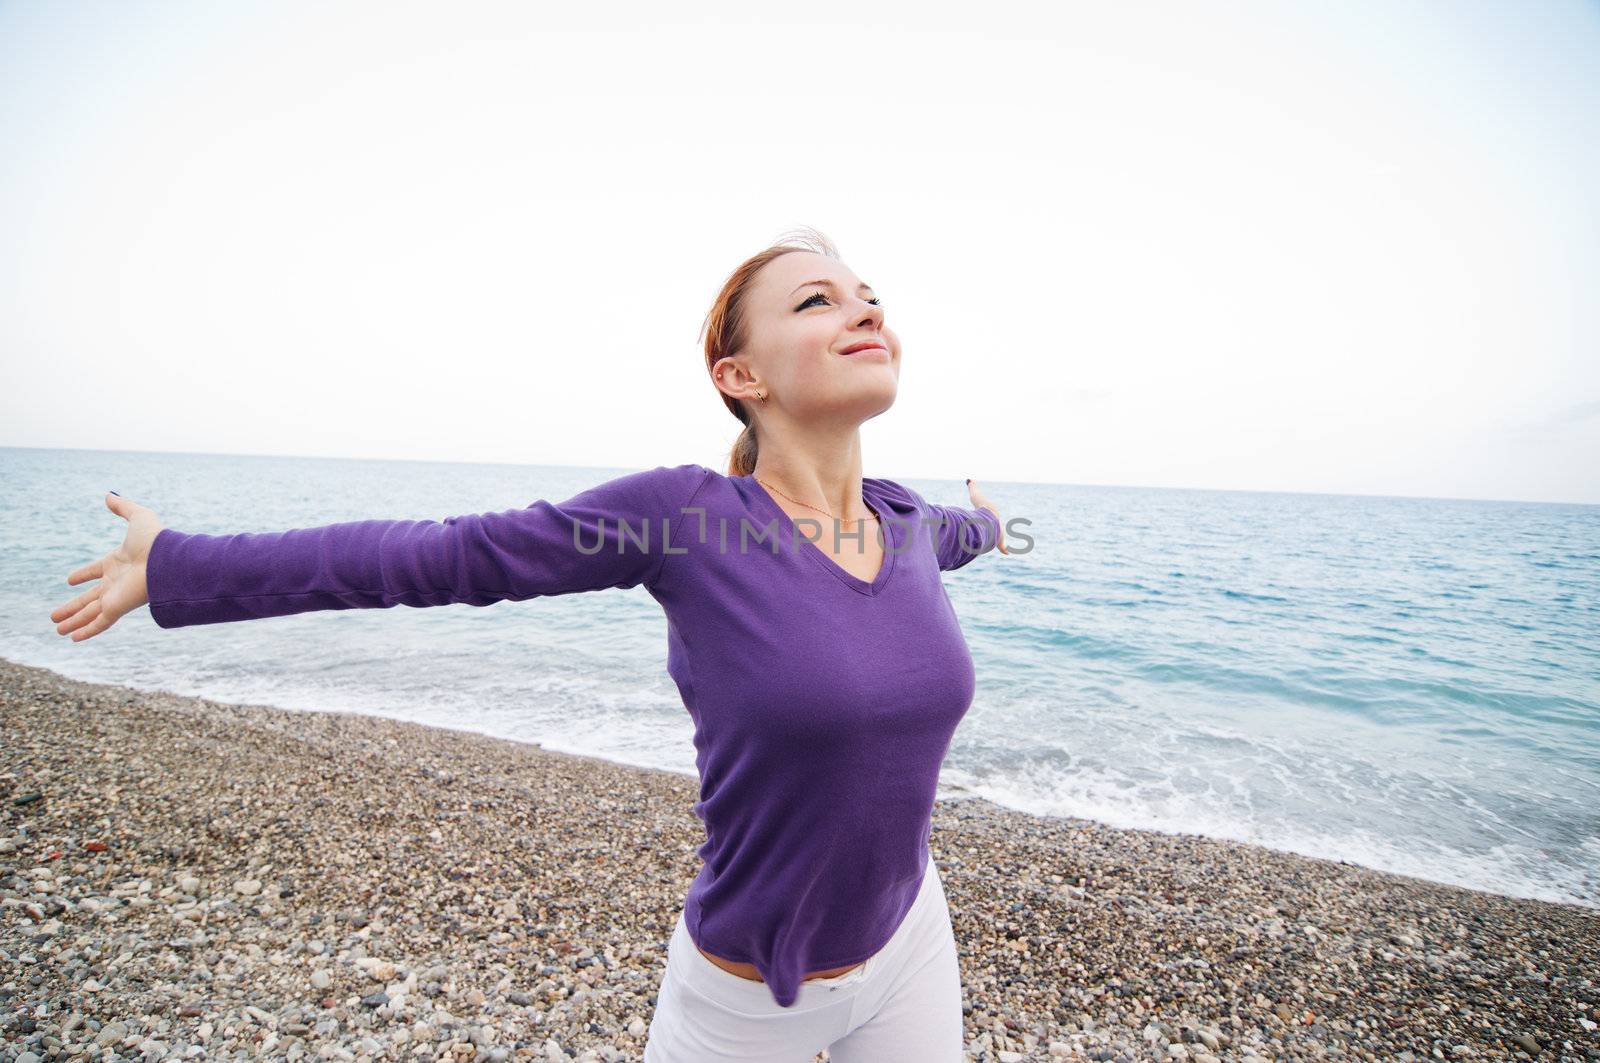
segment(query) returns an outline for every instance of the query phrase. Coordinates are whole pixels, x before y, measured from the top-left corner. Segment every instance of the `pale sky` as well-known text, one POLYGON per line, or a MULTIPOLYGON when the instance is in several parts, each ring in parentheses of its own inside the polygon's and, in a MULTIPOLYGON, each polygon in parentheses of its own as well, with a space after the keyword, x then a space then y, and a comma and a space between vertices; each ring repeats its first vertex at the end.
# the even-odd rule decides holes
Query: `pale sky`
POLYGON ((647 467, 693 461, 721 469, 738 427, 706 377, 697 332, 711 298, 735 263, 795 224, 818 226, 879 295, 905 346, 897 405, 864 427, 865 475, 1600 502, 1600 4, 1574 2, 905 4, 453 4, 38 3, 0 5, 0 445, 647 467))

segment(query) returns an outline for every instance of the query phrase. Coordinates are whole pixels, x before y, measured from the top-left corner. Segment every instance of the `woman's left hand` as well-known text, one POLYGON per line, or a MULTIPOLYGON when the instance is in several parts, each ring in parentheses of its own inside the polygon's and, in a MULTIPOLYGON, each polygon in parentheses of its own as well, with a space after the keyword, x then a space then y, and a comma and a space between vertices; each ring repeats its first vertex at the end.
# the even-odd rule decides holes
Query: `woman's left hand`
POLYGON ((994 514, 1000 527, 999 539, 997 547, 1001 553, 1009 553, 1005 546, 1004 521, 999 512, 988 500, 977 486, 975 481, 969 478, 966 482, 969 489, 969 495, 975 508, 987 509, 994 514))

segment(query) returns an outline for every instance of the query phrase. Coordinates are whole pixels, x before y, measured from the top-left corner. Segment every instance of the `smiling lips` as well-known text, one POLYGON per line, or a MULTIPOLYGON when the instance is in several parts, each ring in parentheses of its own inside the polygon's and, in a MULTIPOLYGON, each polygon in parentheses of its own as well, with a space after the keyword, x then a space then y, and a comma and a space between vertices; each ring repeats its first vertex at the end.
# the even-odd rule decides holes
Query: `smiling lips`
POLYGON ((869 350, 881 350, 888 351, 884 344, 874 341, 863 341, 850 345, 839 353, 842 355, 850 355, 869 350))

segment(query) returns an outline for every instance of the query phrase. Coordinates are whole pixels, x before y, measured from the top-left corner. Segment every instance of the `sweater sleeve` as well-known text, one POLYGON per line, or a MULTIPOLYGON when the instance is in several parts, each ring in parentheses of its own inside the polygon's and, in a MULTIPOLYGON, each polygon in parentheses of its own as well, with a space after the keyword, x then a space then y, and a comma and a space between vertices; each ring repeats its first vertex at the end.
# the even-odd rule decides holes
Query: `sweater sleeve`
POLYGON ((710 472, 702 466, 690 464, 638 472, 603 482, 559 503, 539 499, 525 508, 432 520, 367 520, 280 531, 212 535, 164 529, 155 538, 145 567, 151 618, 163 628, 264 618, 317 610, 434 606, 461 603, 478 606, 581 591, 653 585, 661 572, 673 530, 692 518, 681 513, 710 472))
POLYGON ((999 518, 989 510, 939 505, 928 502, 920 492, 896 481, 879 478, 874 481, 881 489, 910 507, 925 527, 940 569, 947 571, 961 568, 977 556, 998 546, 1001 529, 999 518))
POLYGON ((932 528, 939 568, 947 571, 961 568, 978 556, 996 547, 999 541, 1000 521, 989 509, 948 506, 926 503, 927 518, 932 528))

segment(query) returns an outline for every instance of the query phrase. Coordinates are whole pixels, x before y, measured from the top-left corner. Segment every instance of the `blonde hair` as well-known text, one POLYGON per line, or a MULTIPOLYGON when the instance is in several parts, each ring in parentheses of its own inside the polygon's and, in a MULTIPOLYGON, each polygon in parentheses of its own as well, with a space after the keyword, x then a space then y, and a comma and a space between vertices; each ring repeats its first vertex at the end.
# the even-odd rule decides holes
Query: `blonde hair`
MULTIPOLYGON (((702 330, 708 373, 714 373, 716 362, 738 353, 746 342, 744 303, 747 292, 760 270, 768 263, 782 255, 797 251, 807 251, 839 259, 837 249, 826 236, 808 226, 784 233, 770 245, 739 264, 728 276, 707 315, 702 330)), ((745 426, 729 451, 728 476, 743 476, 753 473, 758 453, 758 439, 755 426, 742 401, 719 391, 726 407, 745 426)))

